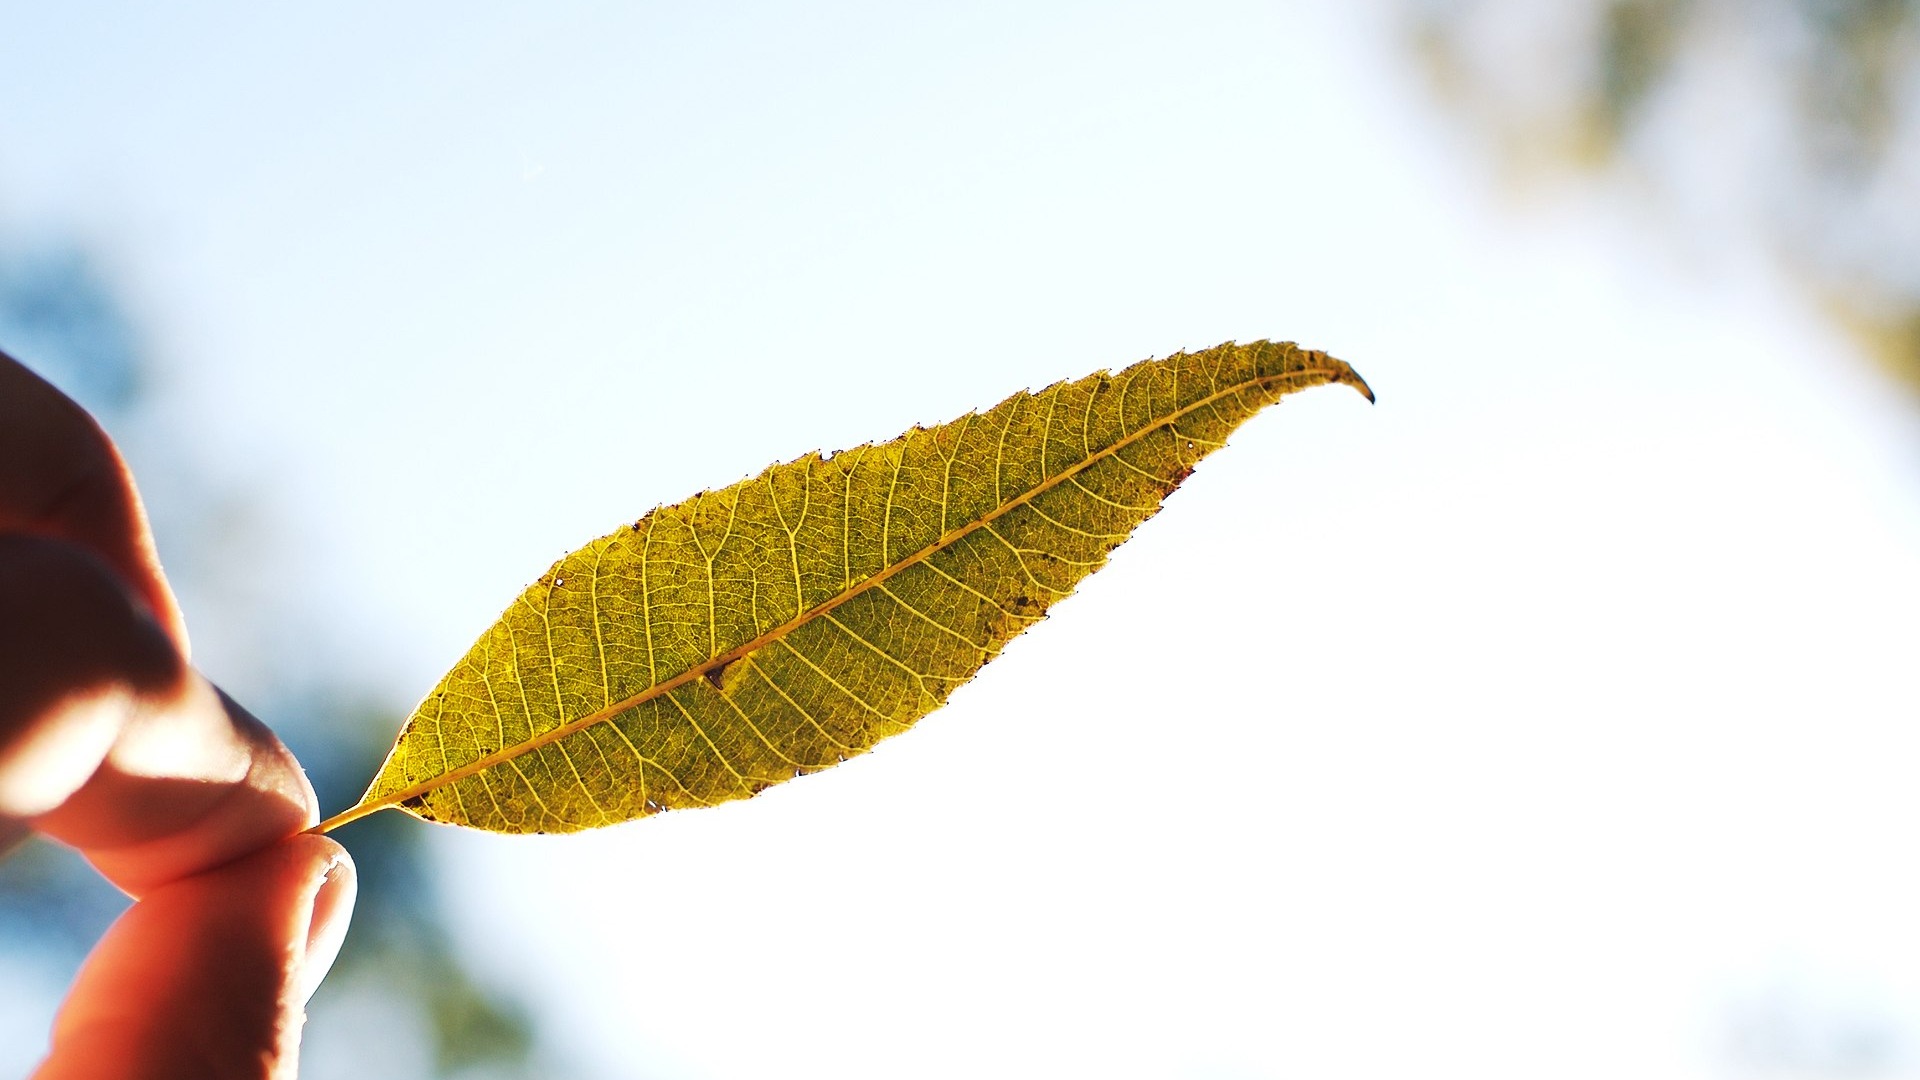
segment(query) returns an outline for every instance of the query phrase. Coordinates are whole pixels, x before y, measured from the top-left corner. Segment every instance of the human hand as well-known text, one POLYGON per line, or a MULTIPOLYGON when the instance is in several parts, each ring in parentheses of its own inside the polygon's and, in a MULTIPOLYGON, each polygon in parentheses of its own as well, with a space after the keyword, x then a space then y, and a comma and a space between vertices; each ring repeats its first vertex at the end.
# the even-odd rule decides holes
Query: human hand
POLYGON ((331 965, 346 931, 356 887, 353 865, 337 842, 302 832, 317 822, 317 801, 299 765, 269 730, 191 669, 181 616, 159 567, 132 479, 109 439, 82 409, 13 360, 0 353, 0 852, 31 829, 72 845, 136 901, 98 943, 76 979, 54 1025, 52 1050, 35 1079, 292 1078, 305 1002, 331 965))

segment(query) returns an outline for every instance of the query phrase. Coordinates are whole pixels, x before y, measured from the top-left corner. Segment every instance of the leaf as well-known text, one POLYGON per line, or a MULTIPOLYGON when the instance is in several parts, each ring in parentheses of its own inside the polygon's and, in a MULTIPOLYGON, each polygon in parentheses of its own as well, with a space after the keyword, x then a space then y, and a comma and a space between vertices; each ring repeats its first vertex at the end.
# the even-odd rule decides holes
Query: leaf
POLYGON ((1010 397, 988 411, 830 456, 809 454, 732 486, 659 509, 560 560, 525 591, 417 707, 360 803, 321 825, 322 831, 394 805, 423 819, 509 833, 571 831, 736 799, 863 752, 930 712, 1096 568, 1235 427, 1288 392, 1342 382, 1373 395, 1346 363, 1287 343, 1258 342, 1180 354, 1010 397))

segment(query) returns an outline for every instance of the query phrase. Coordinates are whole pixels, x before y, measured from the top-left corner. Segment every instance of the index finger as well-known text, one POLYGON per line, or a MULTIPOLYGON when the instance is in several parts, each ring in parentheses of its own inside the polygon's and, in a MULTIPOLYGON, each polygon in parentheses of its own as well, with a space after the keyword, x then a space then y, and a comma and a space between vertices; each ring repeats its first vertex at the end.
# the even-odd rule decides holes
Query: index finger
POLYGON ((136 895, 181 877, 208 870, 313 824, 317 807, 303 772, 271 732, 197 675, 187 663, 179 613, 157 563, 133 482, 111 441, 82 409, 12 360, 0 355, 0 834, 25 823, 77 847, 116 884, 136 895))

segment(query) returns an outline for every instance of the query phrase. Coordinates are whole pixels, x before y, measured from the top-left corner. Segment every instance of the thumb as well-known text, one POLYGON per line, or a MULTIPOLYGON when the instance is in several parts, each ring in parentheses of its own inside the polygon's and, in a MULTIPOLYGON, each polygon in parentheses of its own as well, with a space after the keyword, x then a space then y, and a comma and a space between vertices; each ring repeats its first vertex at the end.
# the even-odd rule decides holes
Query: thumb
POLYGON ((345 849, 323 837, 301 833, 218 869, 180 879, 148 892, 114 924, 86 962, 54 1026, 53 1050, 34 1080, 290 1080, 295 1074, 306 999, 332 962, 345 932, 357 883, 345 849))

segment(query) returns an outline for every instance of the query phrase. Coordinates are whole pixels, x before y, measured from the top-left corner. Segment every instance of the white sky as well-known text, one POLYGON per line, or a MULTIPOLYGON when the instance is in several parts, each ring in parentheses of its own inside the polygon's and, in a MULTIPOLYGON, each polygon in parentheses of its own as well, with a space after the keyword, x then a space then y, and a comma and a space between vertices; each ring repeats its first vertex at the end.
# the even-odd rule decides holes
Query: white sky
MULTIPOLYGON (((297 539, 265 557, 402 712, 549 560, 649 508, 799 454, 889 436, 1057 379, 1229 338, 1288 337, 1351 360, 1381 395, 1377 408, 1332 389, 1294 399, 1245 428, 1074 598, 921 726, 858 761, 733 806, 569 838, 439 837, 457 925, 481 965, 544 1005, 553 1043, 605 1075, 685 1077, 1708 1077, 1834 1073, 1858 1036, 1890 1039, 1878 1075, 1920 1075, 1920 880, 1911 863, 1920 518, 1913 417, 1781 283, 1740 256, 1676 258, 1650 222, 1599 196, 1512 210, 1429 104, 1383 20, 1334 4, 635 5, 38 5, 0 1, 0 226, 16 238, 77 228, 114 252, 177 378, 168 400, 198 423, 199 454, 227 477, 269 493, 297 539)), ((246 628, 197 627, 203 665, 219 680, 219 642, 246 628)), ((323 999, 316 1025, 381 1024, 323 999)))

